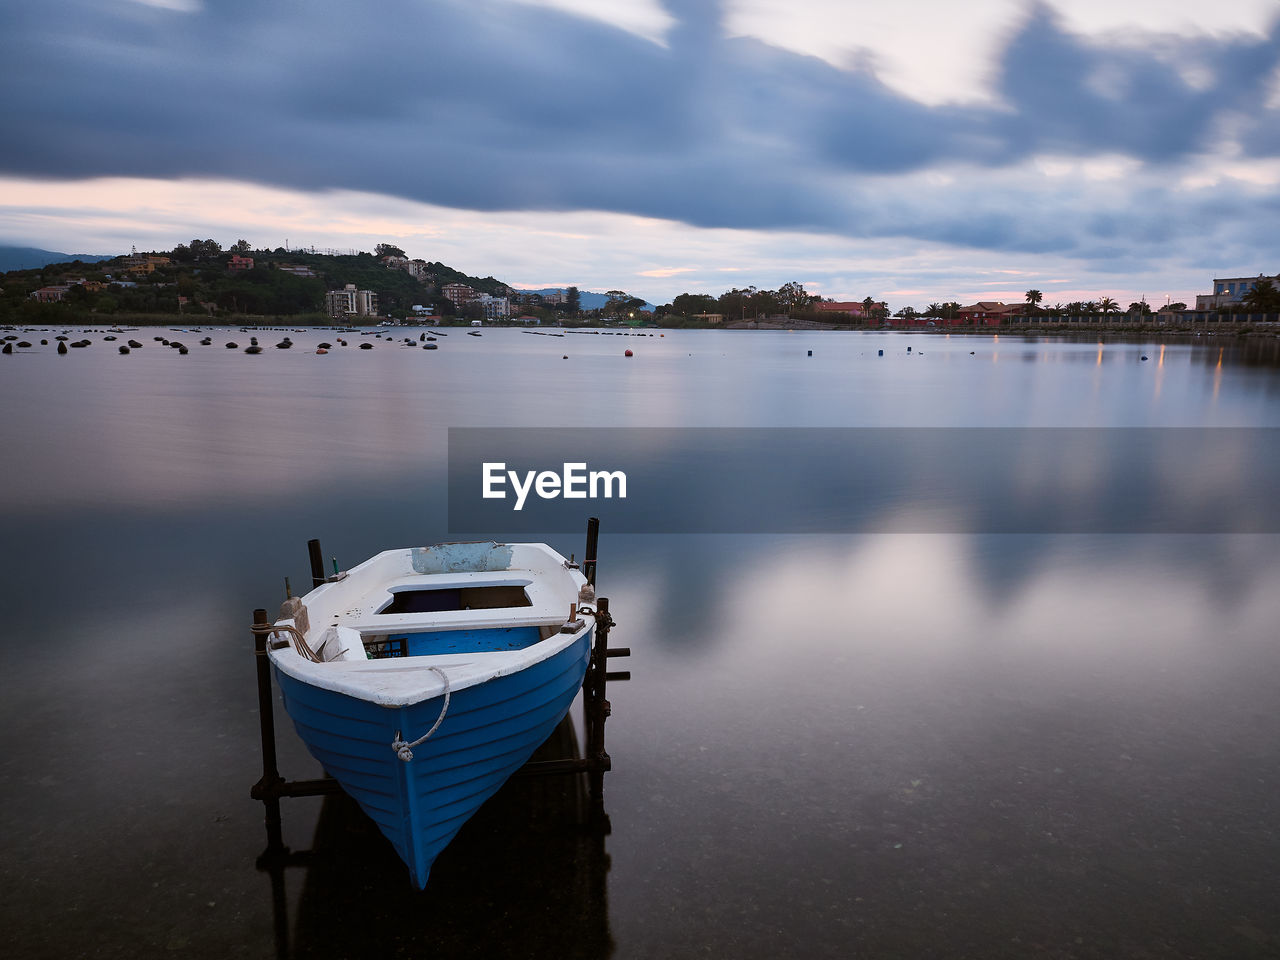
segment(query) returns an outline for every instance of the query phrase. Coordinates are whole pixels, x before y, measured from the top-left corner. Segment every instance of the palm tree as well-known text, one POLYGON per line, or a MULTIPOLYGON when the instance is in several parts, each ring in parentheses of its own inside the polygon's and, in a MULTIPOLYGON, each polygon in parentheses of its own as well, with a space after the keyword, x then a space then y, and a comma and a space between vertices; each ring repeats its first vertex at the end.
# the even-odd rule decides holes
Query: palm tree
POLYGON ((1242 304, 1252 310, 1265 313, 1280 312, 1280 293, 1269 279, 1259 279, 1243 297, 1242 304))
POLYGON ((1098 303, 1098 307, 1105 315, 1117 311, 1121 308, 1111 297, 1104 297, 1098 303))
POLYGON ((1041 302, 1043 296, 1041 291, 1037 289, 1031 289, 1025 292, 1025 298, 1029 308, 1028 313, 1034 313, 1037 305, 1041 302))

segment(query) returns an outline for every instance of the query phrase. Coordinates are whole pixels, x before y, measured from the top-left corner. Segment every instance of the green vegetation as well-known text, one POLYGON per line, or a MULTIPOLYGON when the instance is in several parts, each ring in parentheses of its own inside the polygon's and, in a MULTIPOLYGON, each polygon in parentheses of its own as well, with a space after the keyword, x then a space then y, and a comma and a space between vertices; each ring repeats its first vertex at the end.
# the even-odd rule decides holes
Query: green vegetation
POLYGON ((811 308, 822 298, 807 293, 799 283, 790 282, 775 290, 762 290, 753 286, 731 289, 717 297, 705 294, 684 293, 676 296, 671 303, 656 307, 655 316, 661 326, 694 326, 707 325, 707 315, 718 316, 726 323, 741 321, 779 318, 816 320, 831 323, 848 323, 848 316, 819 314, 811 308))
MULTIPOLYGON (((145 323, 254 322, 272 317, 292 323, 326 323, 325 292, 349 284, 376 292, 381 315, 399 317, 409 315, 414 304, 434 305, 438 317, 455 314, 453 303, 440 295, 441 284, 463 283, 480 292, 500 296, 507 288, 493 277, 474 278, 441 263, 428 263, 422 281, 402 269, 389 269, 372 253, 333 255, 295 251, 254 249, 242 238, 225 250, 213 239, 195 239, 170 250, 121 257, 94 263, 73 262, 0 274, 0 324, 145 323), (42 302, 31 295, 45 287, 65 287, 61 302, 42 302), (230 266, 232 255, 252 257, 253 269, 233 270, 230 266), (310 270, 313 276, 300 275, 286 268, 310 270)), ((399 247, 380 243, 379 255, 403 256, 399 247)))
POLYGON ((1243 302, 1250 312, 1269 313, 1280 313, 1280 292, 1270 280, 1263 279, 1258 281, 1244 297, 1243 302))

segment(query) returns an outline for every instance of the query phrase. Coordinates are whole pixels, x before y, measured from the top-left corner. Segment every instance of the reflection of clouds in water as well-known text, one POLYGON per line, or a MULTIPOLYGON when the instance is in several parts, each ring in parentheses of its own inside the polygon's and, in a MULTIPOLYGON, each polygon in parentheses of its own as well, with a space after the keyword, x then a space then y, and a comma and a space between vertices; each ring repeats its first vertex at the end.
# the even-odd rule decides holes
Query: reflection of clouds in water
MULTIPOLYGON (((1142 673, 1153 665, 1188 668, 1208 661, 1224 640, 1243 642, 1266 636, 1280 604, 1270 587, 1280 573, 1274 537, 983 537, 899 534, 851 539, 793 538, 774 551, 759 547, 738 554, 739 574, 730 582, 714 577, 723 589, 701 592, 703 615, 723 655, 788 671, 802 664, 813 670, 829 657, 917 663, 922 670, 941 662, 995 665, 1004 659, 1042 661, 1044 665, 1142 673), (1014 564, 997 583, 989 583, 991 552, 1004 554, 1014 564)), ((668 605, 665 596, 658 605, 688 615, 690 602, 668 605)))

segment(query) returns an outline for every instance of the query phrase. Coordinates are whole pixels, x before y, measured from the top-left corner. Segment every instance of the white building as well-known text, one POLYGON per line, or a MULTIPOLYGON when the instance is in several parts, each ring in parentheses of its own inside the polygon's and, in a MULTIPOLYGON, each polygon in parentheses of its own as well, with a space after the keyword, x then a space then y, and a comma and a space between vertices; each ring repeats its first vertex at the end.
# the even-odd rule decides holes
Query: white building
POLYGON ((1280 288, 1280 275, 1271 278, 1260 274, 1255 277, 1217 278, 1213 280, 1214 290, 1212 294, 1196 296, 1196 310, 1216 310, 1240 304, 1245 296, 1261 280, 1269 280, 1273 286, 1280 288))
POLYGON ((505 297, 494 297, 486 294, 482 294, 476 298, 474 302, 478 303, 484 311, 484 316, 489 319, 509 318, 511 312, 509 299, 505 297))
POLYGON ((348 316, 376 316, 378 311, 378 301, 377 294, 370 290, 358 290, 354 284, 347 284, 343 289, 327 291, 326 296, 326 313, 332 318, 342 318, 348 316))

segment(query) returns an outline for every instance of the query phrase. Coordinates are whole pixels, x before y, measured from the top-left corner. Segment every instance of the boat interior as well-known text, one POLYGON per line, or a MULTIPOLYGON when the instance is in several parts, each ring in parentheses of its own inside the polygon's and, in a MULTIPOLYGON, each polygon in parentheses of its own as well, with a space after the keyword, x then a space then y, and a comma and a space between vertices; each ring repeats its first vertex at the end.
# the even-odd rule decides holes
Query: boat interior
POLYGON ((321 629, 311 645, 319 660, 383 659, 521 650, 558 634, 569 619, 570 607, 561 593, 528 576, 528 571, 476 571, 408 575, 361 590, 357 584, 334 584, 348 589, 334 591, 332 598, 337 604, 322 603, 322 596, 307 597, 310 623, 321 629), (361 656, 348 629, 359 635, 361 656))

